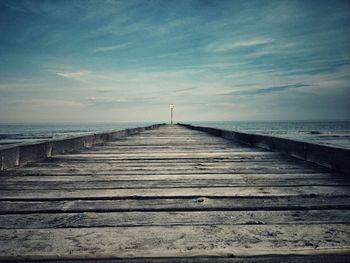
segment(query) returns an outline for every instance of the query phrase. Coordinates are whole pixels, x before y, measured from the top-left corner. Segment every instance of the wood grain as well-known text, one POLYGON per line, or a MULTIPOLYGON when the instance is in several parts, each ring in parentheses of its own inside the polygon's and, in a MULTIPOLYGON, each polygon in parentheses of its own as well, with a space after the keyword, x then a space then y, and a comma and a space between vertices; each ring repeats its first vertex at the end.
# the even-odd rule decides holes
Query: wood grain
POLYGON ((62 260, 78 262, 100 260, 126 259, 132 262, 144 262, 146 258, 153 262, 326 262, 333 260, 346 263, 350 253, 350 181, 340 174, 307 162, 277 153, 251 147, 176 125, 167 125, 162 127, 97 145, 73 153, 56 155, 49 159, 18 168, 0 172, 0 260, 62 260))

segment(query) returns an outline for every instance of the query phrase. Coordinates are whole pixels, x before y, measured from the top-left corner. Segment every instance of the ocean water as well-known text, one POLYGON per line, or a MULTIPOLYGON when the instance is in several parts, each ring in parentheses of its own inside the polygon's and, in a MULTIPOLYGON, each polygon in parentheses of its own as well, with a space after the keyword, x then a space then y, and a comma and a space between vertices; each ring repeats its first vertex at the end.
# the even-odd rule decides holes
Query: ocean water
MULTIPOLYGON (((330 145, 350 149, 350 121, 324 121, 322 122, 310 121, 226 121, 209 121, 205 122, 186 122, 195 125, 213 127, 230 130, 259 134, 263 134, 311 142, 326 145, 330 145)), ((74 124, 70 123, 52 124, 0 124, 0 146, 39 141, 43 141, 51 139, 63 138, 82 135, 95 132, 100 132, 145 126, 153 124, 149 122, 121 122, 119 123, 96 123, 74 124)))
POLYGON ((213 127, 218 128, 249 133, 269 135, 274 136, 315 143, 319 144, 328 145, 350 149, 350 121, 254 121, 231 121, 213 122, 207 121, 209 122, 190 122, 190 124, 201 126, 213 127))
POLYGON ((148 122, 121 122, 119 123, 86 123, 80 124, 68 123, 46 124, 39 124, 35 123, 31 124, 8 124, 0 123, 0 146, 17 144, 31 142, 43 141, 53 139, 64 138, 83 135, 91 133, 125 129, 138 127, 145 126, 153 124, 148 122))

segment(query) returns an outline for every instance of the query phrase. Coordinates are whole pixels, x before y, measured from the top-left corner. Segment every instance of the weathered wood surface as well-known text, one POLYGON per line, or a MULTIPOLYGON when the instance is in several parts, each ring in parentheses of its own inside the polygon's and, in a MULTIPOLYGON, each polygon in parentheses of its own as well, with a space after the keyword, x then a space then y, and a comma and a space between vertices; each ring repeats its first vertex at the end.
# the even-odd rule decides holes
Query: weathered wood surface
POLYGON ((46 141, 23 143, 16 145, 10 145, 0 146, 0 171, 11 168, 25 165, 32 162, 40 161, 57 154, 61 154, 83 149, 87 147, 126 136, 137 134, 143 131, 157 128, 166 124, 154 124, 154 125, 143 127, 98 133, 90 133, 86 135, 83 135, 60 139, 55 139, 46 141))
POLYGON ((213 135, 230 140, 243 143, 246 145, 253 147, 258 147, 272 151, 283 153, 299 159, 309 161, 325 167, 330 168, 335 171, 343 173, 348 176, 350 175, 350 149, 334 146, 317 144, 315 143, 273 136, 235 131, 209 127, 196 126, 185 124, 178 124, 180 125, 192 129, 206 132, 213 135))
POLYGON ((312 262, 348 262, 350 253, 350 181, 340 174, 335 174, 324 168, 280 154, 243 146, 227 140, 175 125, 168 125, 68 154, 57 155, 49 159, 0 173, 0 260, 95 260, 100 259, 104 261, 126 259, 132 262, 143 262, 146 257, 152 262, 312 262))

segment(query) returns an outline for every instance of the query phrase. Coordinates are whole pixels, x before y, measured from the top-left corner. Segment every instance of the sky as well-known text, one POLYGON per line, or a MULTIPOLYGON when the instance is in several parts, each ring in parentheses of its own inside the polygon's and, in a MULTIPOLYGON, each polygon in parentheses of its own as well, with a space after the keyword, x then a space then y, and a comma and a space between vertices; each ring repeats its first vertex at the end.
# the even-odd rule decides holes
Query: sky
POLYGON ((175 121, 284 120, 350 120, 350 1, 278 0, 265 1, 261 0, 210 0, 88 1, 37 1, 1 0, 0 5, 0 122, 75 122, 168 121, 170 114, 169 103, 175 104, 174 115, 175 121))

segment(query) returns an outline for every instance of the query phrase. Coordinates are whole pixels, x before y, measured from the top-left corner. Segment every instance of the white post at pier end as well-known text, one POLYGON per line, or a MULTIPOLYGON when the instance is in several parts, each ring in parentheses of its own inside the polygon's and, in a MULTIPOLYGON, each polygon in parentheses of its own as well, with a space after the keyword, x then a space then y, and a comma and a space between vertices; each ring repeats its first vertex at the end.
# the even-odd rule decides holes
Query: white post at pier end
POLYGON ((170 105, 171 115, 171 124, 173 124, 173 114, 174 104, 170 104, 169 107, 170 105))

